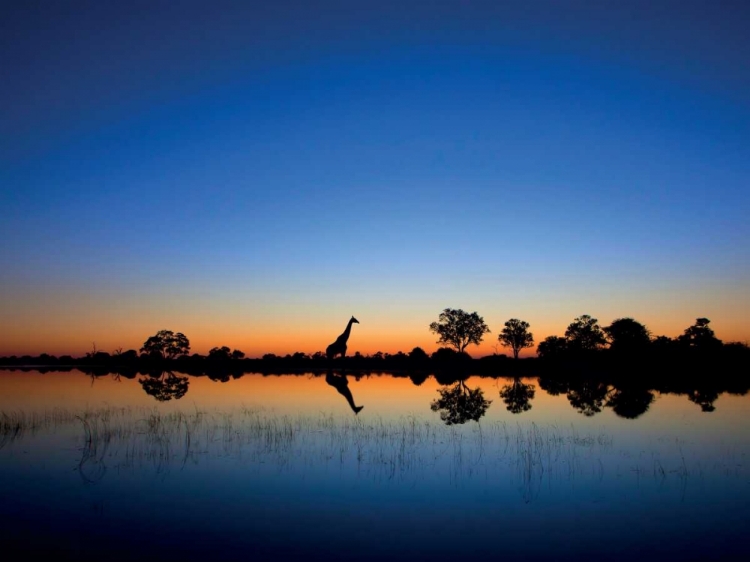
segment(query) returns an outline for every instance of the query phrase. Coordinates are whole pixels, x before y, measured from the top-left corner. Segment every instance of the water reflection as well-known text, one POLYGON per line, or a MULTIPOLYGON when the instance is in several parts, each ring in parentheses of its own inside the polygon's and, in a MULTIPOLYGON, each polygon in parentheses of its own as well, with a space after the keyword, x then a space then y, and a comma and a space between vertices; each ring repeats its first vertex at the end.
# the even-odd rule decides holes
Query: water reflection
MULTIPOLYGON (((121 382, 123 378, 128 379, 134 379, 139 373, 136 368, 125 366, 120 366, 113 368, 109 368, 105 366, 81 366, 80 369, 83 373, 91 379, 91 387, 98 380, 106 377, 110 377, 117 382, 121 382)), ((58 370, 63 371, 63 369, 58 370)))
POLYGON ((168 401, 173 399, 178 400, 185 396, 188 390, 189 384, 188 376, 177 376, 171 371, 162 371, 147 374, 149 378, 138 379, 145 392, 161 402, 168 401))
MULTIPOLYGON (((355 375, 325 370, 314 376, 251 376, 229 383, 234 400, 218 409, 181 403, 156 406, 134 382, 107 385, 120 394, 129 385, 142 406, 54 410, 42 408, 0 413, 0 433, 24 436, 0 451, 0 514, 5 525, 4 544, 18 535, 33 555, 37 544, 62 545, 51 553, 56 560, 87 560, 102 555, 119 559, 236 560, 248 552, 262 559, 335 559, 339 551, 366 551, 365 560, 457 560, 466 554, 467 544, 482 556, 512 560, 573 560, 616 543, 615 560, 670 560, 674 559, 743 560, 748 552, 748 436, 735 430, 747 421, 747 415, 715 425, 722 413, 707 419, 685 394, 666 398, 665 411, 682 406, 673 414, 689 416, 690 423, 664 424, 653 434, 648 424, 594 423, 571 410, 564 391, 556 401, 564 418, 545 419, 543 392, 537 390, 534 413, 509 420, 504 406, 480 419, 482 424, 447 425, 423 406, 435 396, 436 387, 416 389, 404 376, 397 384, 385 377, 371 377, 361 386, 382 384, 414 393, 422 407, 416 416, 381 416, 372 396, 373 419, 331 414, 317 401, 307 414, 296 411, 305 399, 328 399, 327 405, 342 406, 337 385, 355 375), (270 385, 281 409, 268 408, 268 395, 257 390, 270 385), (707 421, 711 431, 697 431, 693 420, 707 421), (303 545, 305 552, 280 550, 287 544, 303 545), (185 533, 185 517, 196 514, 188 523, 195 532, 185 533), (459 547, 454 546, 456 536, 471 538, 459 547), (435 529, 452 529, 455 533, 435 533, 435 529), (508 540, 497 540, 500 527, 508 540)), ((634 386, 610 384, 601 406, 631 416, 653 403, 651 393, 634 386)), ((477 378, 452 382, 437 392, 452 404, 493 383, 477 378)), ((78 373, 63 380, 96 397, 105 385, 89 390, 89 381, 78 373)), ((196 399, 202 387, 214 392, 218 386, 205 379, 191 380, 196 399)), ((508 396, 524 395, 520 380, 507 379, 508 396)), ((52 377, 36 377, 40 386, 60 383, 52 377)), ((7 396, 12 386, 0 377, 0 389, 7 396)), ((486 407, 489 403, 477 392, 475 401, 486 407)))
POLYGON ((609 387, 605 384, 591 380, 584 380, 580 381, 575 381, 570 384, 567 393, 567 397, 570 403, 577 411, 585 416, 590 417, 600 412, 609 393, 609 387))
POLYGON ((441 395, 431 403, 431 410, 440 413, 440 418, 446 425, 463 424, 471 420, 478 421, 486 412, 492 401, 484 398, 484 391, 480 388, 470 389, 466 385, 464 380, 460 380, 453 386, 436 390, 441 395))
POLYGON ((719 394, 716 390, 707 388, 698 388, 688 394, 688 399, 692 402, 699 405, 703 412, 713 412, 715 409, 714 402, 719 398, 719 394))
POLYGON ((551 396, 556 396, 567 393, 569 384, 565 379, 542 376, 538 378, 538 382, 541 389, 551 396))
MULTIPOLYGON (((703 413, 715 412, 717 399, 725 393, 740 396, 747 395, 750 381, 741 373, 723 372, 712 374, 710 380, 687 374, 683 378, 672 373, 657 377, 646 371, 625 370, 611 373, 549 372, 544 376, 535 377, 538 384, 523 382, 533 378, 516 376, 506 379, 506 384, 500 386, 499 395, 509 413, 518 414, 530 411, 538 386, 545 396, 565 396, 572 408, 585 417, 594 417, 607 408, 620 418, 635 420, 649 411, 657 393, 678 395, 698 406, 703 413)), ((440 390, 440 398, 435 401, 426 396, 417 408, 423 408, 426 401, 434 411, 440 411, 447 423, 464 423, 469 420, 481 418, 491 402, 484 399, 480 385, 486 389, 490 386, 484 380, 497 380, 498 376, 469 375, 463 367, 430 373, 422 369, 374 373, 394 379, 408 379, 416 387, 423 385, 428 379, 447 387, 440 390), (470 387, 478 386, 476 391, 466 387, 466 380, 475 381, 470 387)), ((105 377, 110 377, 119 383, 136 377, 146 393, 161 402, 181 399, 187 392, 190 380, 200 376, 222 383, 232 383, 246 375, 241 369, 218 365, 203 364, 200 368, 186 373, 160 369, 149 372, 119 367, 112 368, 87 366, 80 369, 91 381, 91 385, 105 377)), ((314 378, 323 378, 343 396, 355 414, 362 410, 356 403, 349 387, 347 375, 329 369, 309 373, 314 378)), ((255 373, 261 376, 294 376, 290 373, 274 372, 255 373)), ((19 368, 10 370, 48 372, 65 370, 19 368)), ((374 374, 368 371, 353 371, 357 378, 374 374)))
POLYGON ((607 407, 611 407, 614 413, 620 417, 628 419, 636 419, 647 411, 654 399, 654 394, 647 389, 624 387, 626 388, 614 390, 610 395, 606 404, 607 407))
POLYGON ((326 375, 326 383, 333 387, 344 397, 354 413, 357 414, 362 410, 364 406, 356 406, 354 399, 348 385, 347 375, 345 373, 339 374, 335 374, 330 368, 326 375))
POLYGON ((535 385, 522 383, 519 378, 514 378, 512 383, 504 386, 500 391, 500 396, 506 405, 507 410, 514 414, 519 414, 527 411, 531 409, 530 401, 535 397, 535 385))
POLYGON ((107 468, 104 460, 108 451, 112 436, 111 432, 105 431, 100 432, 97 427, 93 427, 87 418, 77 418, 82 422, 85 434, 84 441, 84 445, 80 461, 77 467, 77 470, 83 481, 88 484, 96 483, 103 479, 107 471, 107 468))

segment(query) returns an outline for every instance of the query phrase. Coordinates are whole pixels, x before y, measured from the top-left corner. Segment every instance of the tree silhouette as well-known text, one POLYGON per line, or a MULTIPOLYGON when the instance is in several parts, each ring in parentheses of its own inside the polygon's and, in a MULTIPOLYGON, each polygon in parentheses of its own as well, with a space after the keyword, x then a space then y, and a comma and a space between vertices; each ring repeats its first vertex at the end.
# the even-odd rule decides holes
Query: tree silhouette
POLYGON ((722 341, 716 338, 714 332, 709 326, 710 320, 706 318, 697 318, 695 324, 686 329, 683 335, 679 336, 678 340, 681 344, 695 349, 704 350, 714 350, 722 346, 722 341))
POLYGON ((226 346, 222 346, 221 348, 217 347, 212 348, 209 352, 208 357, 209 360, 218 361, 225 361, 229 360, 231 356, 231 352, 230 348, 226 346))
POLYGON ((142 386, 145 392, 161 402, 168 401, 172 399, 176 400, 181 398, 188 392, 189 381, 187 377, 175 375, 172 371, 164 371, 155 376, 151 375, 149 378, 139 379, 139 382, 142 386))
POLYGON ((208 359, 214 361, 227 361, 231 359, 237 360, 245 357, 244 352, 236 349, 230 351, 230 348, 226 346, 222 346, 221 348, 215 347, 210 350, 208 355, 208 359))
POLYGON ((482 317, 476 312, 468 313, 460 309, 454 309, 446 308, 439 316, 439 321, 430 324, 429 330, 439 335, 438 343, 450 345, 455 348, 457 352, 462 353, 469 344, 478 344, 482 341, 484 334, 490 333, 490 329, 485 323, 482 317))
POLYGON ((485 413, 492 401, 484 398, 483 390, 479 388, 472 390, 467 387, 462 379, 452 387, 438 389, 440 397, 432 402, 430 406, 432 411, 440 412, 440 418, 447 425, 462 424, 471 420, 478 421, 485 413))
POLYGON ((533 334, 527 330, 531 325, 527 322, 514 318, 505 322, 504 327, 498 337, 498 341, 505 347, 511 347, 516 360, 521 349, 534 346, 533 334))
POLYGON ((647 349, 651 342, 649 330, 642 324, 631 318, 620 318, 615 320, 608 326, 602 329, 609 340, 611 351, 619 353, 635 353, 642 352, 647 349))
POLYGON ((519 414, 531 409, 530 401, 535 397, 535 386, 530 384, 525 384, 521 382, 519 378, 514 378, 513 383, 503 386, 499 394, 506 406, 507 410, 514 414, 519 414))
POLYGON ((159 357, 163 359, 172 359, 180 355, 187 354, 190 350, 190 346, 188 338, 182 333, 175 333, 169 330, 160 330, 155 335, 148 338, 144 344, 140 351, 154 357, 159 357))
POLYGON ((577 351, 592 351, 600 348, 606 343, 606 339, 602 330, 598 324, 598 320, 588 315, 582 315, 574 320, 567 328, 565 334, 568 344, 569 349, 577 351))
POLYGON ((678 341, 663 335, 654 338, 651 343, 651 349, 658 354, 665 355, 671 354, 678 351, 679 345, 678 341))
POLYGON ((557 336, 548 336, 538 345, 537 352, 540 357, 550 359, 558 358, 564 355, 568 349, 568 342, 565 338, 557 336))
POLYGON ((417 362, 423 362, 428 361, 429 357, 425 351, 420 347, 415 347, 409 352, 408 356, 412 361, 417 362))

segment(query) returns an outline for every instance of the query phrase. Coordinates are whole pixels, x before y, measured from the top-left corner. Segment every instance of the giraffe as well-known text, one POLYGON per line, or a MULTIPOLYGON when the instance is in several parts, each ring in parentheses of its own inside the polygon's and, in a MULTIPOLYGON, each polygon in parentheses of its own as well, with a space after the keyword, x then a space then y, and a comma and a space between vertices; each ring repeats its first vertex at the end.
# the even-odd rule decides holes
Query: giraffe
POLYGON ((342 334, 336 339, 336 341, 329 345, 326 350, 326 354, 329 360, 334 358, 337 355, 346 356, 347 342, 350 335, 351 329, 353 323, 360 323, 353 315, 348 323, 346 328, 342 334))

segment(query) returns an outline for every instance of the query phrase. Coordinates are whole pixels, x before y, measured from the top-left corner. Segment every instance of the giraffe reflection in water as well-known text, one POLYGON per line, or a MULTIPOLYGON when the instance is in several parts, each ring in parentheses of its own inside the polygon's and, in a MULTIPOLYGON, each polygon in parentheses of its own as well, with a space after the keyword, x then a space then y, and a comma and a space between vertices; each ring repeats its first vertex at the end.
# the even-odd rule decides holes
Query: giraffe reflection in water
POLYGON ((339 375, 333 373, 333 371, 329 369, 326 376, 326 382, 337 390, 347 401, 353 412, 357 415, 363 408, 363 406, 356 406, 351 392, 348 385, 348 379, 345 373, 339 375))

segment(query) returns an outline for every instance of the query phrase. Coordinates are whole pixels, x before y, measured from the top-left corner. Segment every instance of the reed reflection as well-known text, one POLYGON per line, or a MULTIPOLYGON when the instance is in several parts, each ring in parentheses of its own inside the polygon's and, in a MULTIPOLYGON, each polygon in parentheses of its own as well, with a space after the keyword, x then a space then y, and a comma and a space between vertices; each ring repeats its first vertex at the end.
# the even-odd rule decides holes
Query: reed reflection
POLYGON ((85 484, 91 484, 96 483, 103 479, 107 471, 105 460, 111 439, 111 434, 105 431, 101 436, 96 423, 92 426, 87 416, 83 418, 77 418, 82 422, 84 429, 84 446, 82 450, 82 456, 76 469, 85 484))
POLYGON ((147 378, 137 380, 142 386, 145 392, 161 402, 168 401, 173 399, 178 400, 185 396, 188 390, 189 384, 188 376, 177 376, 171 371, 158 371, 160 372, 149 373, 147 378))
POLYGON ((530 401, 535 397, 535 385, 522 383, 519 378, 514 378, 512 383, 504 386, 500 391, 500 396, 505 404, 507 410, 514 414, 519 414, 528 411, 532 408, 530 401))
POLYGON ((353 396, 349 388, 347 375, 345 373, 339 374, 335 374, 330 368, 326 375, 326 383, 333 387, 344 397, 354 413, 357 414, 362 410, 364 406, 356 406, 353 396))
POLYGON ((439 412, 441 420, 447 425, 463 424, 470 420, 477 421, 484 416, 492 401, 484 398, 484 393, 481 388, 471 389, 467 387, 464 380, 459 380, 453 386, 436 390, 440 396, 431 403, 431 411, 439 412))

